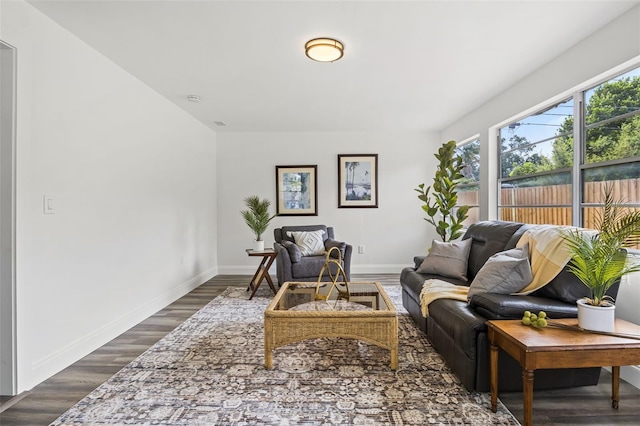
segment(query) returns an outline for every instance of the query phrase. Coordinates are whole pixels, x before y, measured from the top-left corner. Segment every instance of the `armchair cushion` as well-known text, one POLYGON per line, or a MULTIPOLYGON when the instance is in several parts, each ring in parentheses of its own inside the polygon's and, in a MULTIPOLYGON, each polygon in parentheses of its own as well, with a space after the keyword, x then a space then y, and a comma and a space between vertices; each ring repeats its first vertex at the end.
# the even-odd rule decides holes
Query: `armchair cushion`
POLYGON ((289 254, 290 259, 292 263, 296 263, 300 261, 302 257, 302 254, 300 250, 296 244, 292 242, 287 240, 283 240, 282 242, 281 240, 281 245, 285 247, 287 250, 289 254))
MULTIPOLYGON (((310 281, 317 281, 319 277, 319 273, 322 269, 325 263, 325 256, 307 256, 301 261, 291 265, 293 278, 297 280, 297 277, 313 278, 310 281)), ((337 272, 337 268, 333 267, 331 271, 334 276, 337 272)), ((323 278, 326 280, 329 275, 326 271, 323 278)))
POLYGON ((303 256, 313 256, 325 254, 324 237, 325 232, 322 230, 317 230, 315 231, 289 231, 287 235, 292 236, 302 255, 303 256))

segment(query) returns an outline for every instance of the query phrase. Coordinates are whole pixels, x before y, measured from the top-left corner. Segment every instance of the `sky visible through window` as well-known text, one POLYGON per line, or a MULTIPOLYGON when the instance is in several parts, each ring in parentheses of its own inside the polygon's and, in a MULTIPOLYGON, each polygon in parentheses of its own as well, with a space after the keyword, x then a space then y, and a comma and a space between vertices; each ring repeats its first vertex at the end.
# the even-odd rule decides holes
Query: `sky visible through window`
MULTIPOLYGON (((524 118, 500 129, 500 138, 507 141, 514 136, 525 139, 530 143, 534 143, 552 138, 558 135, 562 128, 562 133, 571 132, 572 126, 563 125, 567 119, 573 116, 573 110, 574 106, 573 97, 539 113, 524 118)), ((548 157, 552 154, 553 142, 548 142, 535 145, 532 150, 540 155, 548 157)), ((614 82, 627 78, 637 77, 640 76, 640 68, 637 68, 624 74, 609 80, 603 84, 614 82)), ((585 92, 585 104, 588 105, 591 98, 599 85, 585 92)))

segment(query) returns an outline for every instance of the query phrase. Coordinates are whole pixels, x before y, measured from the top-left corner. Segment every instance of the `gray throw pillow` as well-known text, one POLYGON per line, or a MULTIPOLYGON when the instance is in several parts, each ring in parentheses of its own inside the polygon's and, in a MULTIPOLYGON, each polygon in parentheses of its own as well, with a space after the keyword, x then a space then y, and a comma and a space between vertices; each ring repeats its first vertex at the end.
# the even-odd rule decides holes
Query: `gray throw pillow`
POLYGON ((468 294, 469 300, 474 294, 485 293, 508 294, 517 293, 531 282, 533 278, 529 258, 529 247, 527 243, 524 246, 497 253, 490 257, 476 275, 470 286, 468 294))
POLYGON ((469 255, 473 240, 469 238, 461 241, 449 242, 440 242, 433 239, 431 250, 416 272, 432 274, 455 278, 462 280, 467 281, 466 275, 469 255))

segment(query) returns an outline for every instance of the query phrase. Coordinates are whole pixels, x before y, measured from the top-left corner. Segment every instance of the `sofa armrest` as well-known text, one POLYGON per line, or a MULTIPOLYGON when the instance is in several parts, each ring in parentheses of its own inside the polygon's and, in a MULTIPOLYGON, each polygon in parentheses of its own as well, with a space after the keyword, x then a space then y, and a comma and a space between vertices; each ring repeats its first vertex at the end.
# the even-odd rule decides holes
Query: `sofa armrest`
POLYGON ((281 244, 277 242, 274 242, 273 249, 277 252, 276 261, 276 269, 278 282, 280 286, 288 281, 292 281, 292 264, 289 253, 286 247, 281 244))
MULTIPOLYGON (((346 246, 347 246, 346 242, 339 241, 329 238, 324 241, 325 250, 328 251, 334 247, 339 249, 341 254, 341 257, 344 261, 346 246)), ((331 255, 332 258, 338 258, 338 257, 337 253, 333 252, 331 255)))
POLYGON ((345 248, 345 252, 343 260, 344 265, 343 265, 346 276, 348 281, 351 281, 351 276, 350 271, 351 261, 353 250, 353 246, 349 244, 347 244, 345 248))
POLYGON ((281 245, 286 249, 286 253, 281 253, 286 256, 289 256, 291 263, 295 263, 299 262, 302 258, 302 253, 299 247, 294 243, 290 241, 284 240, 279 243, 276 243, 281 245))
POLYGON ((521 319, 523 315, 524 311, 528 310, 536 314, 540 311, 545 311, 551 319, 577 317, 577 306, 558 300, 533 296, 509 295, 490 293, 481 293, 473 296, 468 304, 479 314, 488 319, 521 319))
POLYGON ((415 256, 413 260, 414 260, 415 267, 416 271, 421 265, 426 257, 427 256, 422 255, 420 256, 415 256))
MULTIPOLYGON (((343 263, 343 267, 346 277, 347 281, 351 281, 350 271, 350 267, 353 248, 352 245, 348 244, 345 242, 336 240, 332 238, 326 239, 324 244, 327 251, 333 247, 337 247, 341 251, 343 263)), ((336 256, 331 255, 335 258, 336 256)))

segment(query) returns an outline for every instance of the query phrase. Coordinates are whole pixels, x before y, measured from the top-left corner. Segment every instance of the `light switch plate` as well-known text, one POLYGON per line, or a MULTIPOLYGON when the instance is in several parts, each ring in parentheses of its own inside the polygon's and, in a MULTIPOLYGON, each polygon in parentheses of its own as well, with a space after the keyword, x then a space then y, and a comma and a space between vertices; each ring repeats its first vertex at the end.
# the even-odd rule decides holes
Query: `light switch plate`
POLYGON ((54 202, 53 196, 45 195, 43 197, 43 210, 44 214, 53 214, 55 213, 54 202))

